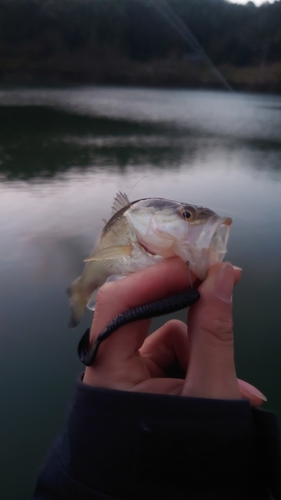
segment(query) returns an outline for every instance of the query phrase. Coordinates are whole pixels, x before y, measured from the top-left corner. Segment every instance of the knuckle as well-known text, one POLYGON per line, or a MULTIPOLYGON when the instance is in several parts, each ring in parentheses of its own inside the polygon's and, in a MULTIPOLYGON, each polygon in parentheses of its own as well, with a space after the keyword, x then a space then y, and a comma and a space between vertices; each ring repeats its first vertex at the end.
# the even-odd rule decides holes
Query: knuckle
POLYGON ((221 340, 226 341, 232 340, 233 336, 233 323, 232 318, 226 317, 223 317, 219 318, 211 318, 205 326, 206 331, 211 335, 215 336, 216 337, 221 340))
POLYGON ((167 329, 171 331, 178 330, 186 330, 186 325, 183 321, 176 319, 170 319, 166 324, 167 329))

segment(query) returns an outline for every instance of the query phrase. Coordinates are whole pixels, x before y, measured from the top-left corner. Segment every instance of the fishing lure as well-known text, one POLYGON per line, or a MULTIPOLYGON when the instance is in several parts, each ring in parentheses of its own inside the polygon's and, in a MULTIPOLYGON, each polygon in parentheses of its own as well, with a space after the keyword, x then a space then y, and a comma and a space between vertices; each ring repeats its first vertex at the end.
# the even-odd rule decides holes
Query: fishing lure
POLYGON ((98 336, 94 342, 90 345, 90 329, 88 328, 80 340, 78 347, 78 356, 82 363, 87 366, 91 366, 96 358, 100 344, 121 327, 132 322, 144 319, 161 316, 166 314, 175 312, 190 306, 199 300, 200 296, 198 290, 191 288, 181 293, 177 294, 127 310, 117 315, 105 328, 98 336))

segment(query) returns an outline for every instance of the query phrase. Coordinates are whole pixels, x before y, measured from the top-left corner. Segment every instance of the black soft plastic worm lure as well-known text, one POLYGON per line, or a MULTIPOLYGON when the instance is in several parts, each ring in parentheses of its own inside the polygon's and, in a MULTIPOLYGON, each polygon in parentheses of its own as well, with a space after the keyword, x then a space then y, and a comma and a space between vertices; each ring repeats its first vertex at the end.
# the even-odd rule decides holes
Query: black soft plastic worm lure
POLYGON ((164 315, 175 312, 190 306, 197 302, 200 297, 198 290, 194 289, 188 289, 183 292, 175 295, 140 306, 130 309, 119 314, 114 318, 98 336, 91 346, 90 343, 90 329, 87 329, 80 341, 78 347, 79 360, 87 366, 91 366, 96 357, 100 344, 106 339, 115 331, 126 324, 136 321, 164 315))

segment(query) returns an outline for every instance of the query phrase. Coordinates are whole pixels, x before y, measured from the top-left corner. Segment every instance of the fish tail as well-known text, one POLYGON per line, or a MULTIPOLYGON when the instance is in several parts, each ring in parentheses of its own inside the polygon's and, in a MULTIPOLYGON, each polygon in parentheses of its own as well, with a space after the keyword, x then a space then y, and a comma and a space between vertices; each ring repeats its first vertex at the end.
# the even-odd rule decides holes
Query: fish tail
POLYGON ((88 300, 88 298, 85 292, 85 289, 82 282, 81 276, 75 280, 70 287, 66 291, 69 297, 69 301, 71 310, 71 316, 68 324, 70 328, 74 328, 78 325, 83 314, 85 310, 88 300))

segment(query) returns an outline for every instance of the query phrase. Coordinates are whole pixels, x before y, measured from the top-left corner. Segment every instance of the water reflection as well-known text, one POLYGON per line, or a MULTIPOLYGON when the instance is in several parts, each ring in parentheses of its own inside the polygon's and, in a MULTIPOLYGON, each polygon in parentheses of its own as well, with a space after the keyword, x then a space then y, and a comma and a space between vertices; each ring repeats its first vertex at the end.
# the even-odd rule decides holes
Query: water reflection
POLYGON ((183 164, 192 168, 200 161, 206 161, 206 168, 213 168, 209 158, 216 156, 223 161, 228 157, 235 161, 234 154, 241 161, 247 156, 248 167, 260 170, 280 171, 281 138, 249 137, 229 137, 218 135, 216 130, 211 131, 195 128, 188 128, 187 124, 171 121, 140 121, 75 114, 65 110, 42 106, 5 106, 0 107, 0 175, 2 180, 13 179, 49 178, 75 168, 83 172, 87 169, 105 169, 111 171, 118 167, 121 171, 133 165, 137 168, 156 167, 163 169, 178 169, 183 164))
POLYGON ((100 116, 119 120, 155 123, 167 123, 186 127, 190 130, 225 137, 244 139, 272 139, 280 141, 280 114, 274 111, 280 107, 280 96, 246 94, 221 92, 212 92, 133 88, 98 87, 51 90, 40 89, 5 91, 0 92, 0 106, 46 106, 67 111, 71 114, 96 117, 100 116))
POLYGON ((0 152, 0 169, 3 179, 42 177, 46 178, 68 170, 71 166, 82 170, 86 167, 118 165, 121 169, 130 163, 139 164, 148 163, 154 165, 165 166, 168 162, 170 167, 178 164, 181 154, 182 146, 164 126, 147 123, 130 122, 122 120, 81 116, 60 110, 43 107, 18 106, 12 107, 2 106, 0 110, 0 138, 2 146, 0 152))

